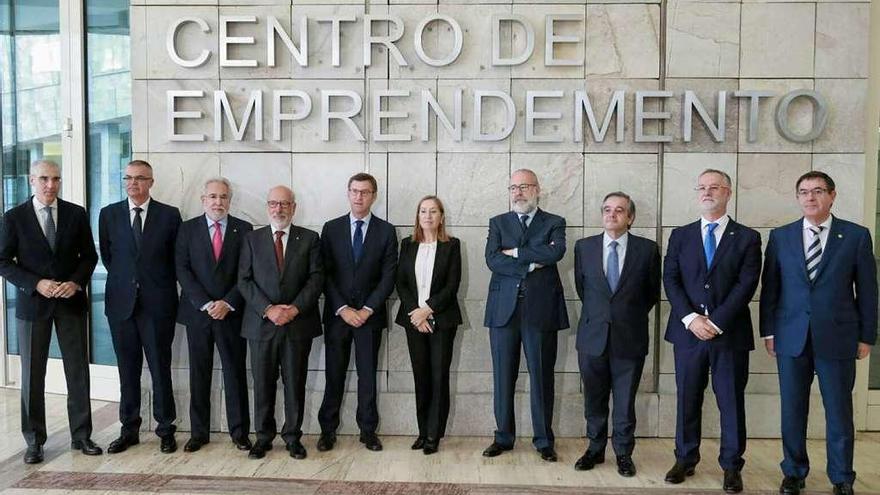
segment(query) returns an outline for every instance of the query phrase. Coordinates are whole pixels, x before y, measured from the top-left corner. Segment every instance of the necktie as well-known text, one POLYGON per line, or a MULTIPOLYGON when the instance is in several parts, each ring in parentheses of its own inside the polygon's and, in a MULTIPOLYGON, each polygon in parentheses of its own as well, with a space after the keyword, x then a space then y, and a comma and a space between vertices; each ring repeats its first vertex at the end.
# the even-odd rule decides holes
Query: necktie
POLYGON ((45 235, 48 242, 52 251, 54 251, 56 246, 56 225, 54 219, 52 215, 52 206, 47 206, 42 209, 46 213, 45 228, 45 235))
POLYGON ((618 241, 613 241, 609 244, 610 250, 606 266, 606 276, 610 290, 613 293, 616 289, 619 282, 620 273, 619 262, 619 257, 617 249, 618 245, 618 241))
POLYGON ((215 261, 219 261, 221 255, 223 242, 221 226, 219 222, 214 222, 214 232, 212 238, 212 245, 215 261))
POLYGON ((134 234, 135 247, 139 250, 141 243, 143 230, 141 212, 142 214, 143 209, 139 207, 134 208, 135 215, 134 220, 132 226, 133 236, 134 234))
POLYGON ((280 273, 283 271, 284 253, 282 238, 285 233, 284 231, 275 231, 275 241, 274 245, 275 249, 276 262, 280 273))
POLYGON ((813 237, 812 241, 807 251, 806 260, 806 264, 808 276, 811 282, 815 281, 818 265, 820 264, 822 253, 820 234, 825 227, 821 226, 819 227, 809 227, 813 237))
POLYGON ((529 215, 521 215, 520 218, 520 222, 523 233, 527 230, 528 226, 527 222, 529 217, 527 216, 529 215))
POLYGON ((716 240, 714 234, 715 229, 718 227, 718 224, 713 222, 708 224, 708 228, 707 233, 704 240, 704 251, 706 257, 707 267, 711 267, 716 250, 716 240))
POLYGON ((364 222, 363 220, 356 220, 356 226, 353 238, 353 242, 352 245, 354 261, 357 264, 360 260, 363 254, 363 231, 362 229, 364 222))

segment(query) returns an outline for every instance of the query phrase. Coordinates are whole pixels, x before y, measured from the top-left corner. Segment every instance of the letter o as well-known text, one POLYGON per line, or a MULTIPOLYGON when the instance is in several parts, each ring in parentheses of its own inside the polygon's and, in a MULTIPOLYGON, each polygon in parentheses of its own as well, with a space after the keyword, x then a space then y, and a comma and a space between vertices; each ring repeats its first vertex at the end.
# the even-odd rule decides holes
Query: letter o
POLYGON ((781 99, 777 106, 775 116, 775 122, 777 130, 784 138, 790 141, 800 143, 812 141, 819 137, 827 124, 828 118, 828 109, 827 100, 820 94, 813 90, 803 89, 790 91, 781 99), (805 97, 813 101, 813 120, 812 127, 809 132, 802 134, 795 133, 789 126, 788 112, 790 104, 796 99, 801 97, 805 97))
POLYGON ((461 52, 463 44, 463 36, 461 28, 457 21, 451 17, 440 13, 436 13, 430 15, 422 20, 415 29, 414 36, 414 46, 418 57, 426 64, 436 67, 446 66, 452 63, 457 59, 461 52), (444 58, 440 59, 435 59, 428 56, 425 52, 422 43, 422 38, 423 32, 427 25, 434 21, 443 21, 451 26, 454 34, 454 46, 451 53, 444 58))

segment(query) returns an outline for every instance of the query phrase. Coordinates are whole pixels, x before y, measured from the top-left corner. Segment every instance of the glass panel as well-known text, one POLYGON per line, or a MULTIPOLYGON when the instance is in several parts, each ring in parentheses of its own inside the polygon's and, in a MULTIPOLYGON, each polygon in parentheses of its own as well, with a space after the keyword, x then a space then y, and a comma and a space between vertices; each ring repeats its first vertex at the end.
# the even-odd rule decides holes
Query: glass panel
MULTIPOLYGON (((86 0, 85 5, 86 24, 87 104, 88 137, 87 142, 87 168, 88 208, 94 235, 98 232, 98 217, 101 207, 120 200, 124 197, 121 178, 124 167, 131 159, 131 97, 129 7, 129 0, 86 0)), ((92 278, 91 289, 90 337, 92 363, 115 366, 116 359, 113 351, 109 328, 104 312, 104 289, 106 278, 106 270, 100 261, 92 278)))
MULTIPOLYGON (((50 159, 62 165, 61 129, 62 119, 60 104, 61 100, 60 43, 58 2, 45 0, 0 0, 0 105, 0 144, 2 148, 2 192, 3 212, 29 198, 28 171, 30 162, 39 159, 50 159)), ((6 290, 6 311, 7 347, 11 354, 18 354, 18 345, 15 318, 16 289, 7 283, 6 290)), ((61 357, 54 338, 49 357, 61 357)))
MULTIPOLYGON (((880 390, 880 345, 874 345, 872 348, 869 371, 869 389, 880 390)), ((878 180, 877 214, 876 216, 875 233, 880 231, 880 202, 880 177, 878 180)), ((878 264, 880 264, 880 243, 876 237, 872 240, 874 241, 875 258, 878 264)), ((880 154, 877 158, 878 168, 880 168, 880 154)), ((880 128, 877 132, 880 133, 880 128)))

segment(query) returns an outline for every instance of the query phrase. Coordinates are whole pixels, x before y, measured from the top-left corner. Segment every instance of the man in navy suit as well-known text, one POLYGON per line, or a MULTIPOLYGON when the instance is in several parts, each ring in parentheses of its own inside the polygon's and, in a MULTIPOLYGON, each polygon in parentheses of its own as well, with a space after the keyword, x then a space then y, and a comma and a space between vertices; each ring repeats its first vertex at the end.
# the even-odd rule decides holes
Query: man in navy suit
POLYGON ((293 191, 285 186, 277 186, 268 191, 267 210, 270 224, 247 235, 242 248, 238 284, 246 303, 242 334, 248 341, 254 387, 254 422, 257 439, 247 457, 261 460, 270 449, 277 432, 275 417, 275 403, 279 369, 283 386, 285 420, 280 433, 290 457, 303 460, 308 454, 301 442, 308 363, 313 339, 322 333, 318 304, 323 282, 323 274, 318 233, 292 224, 296 203, 293 191))
POLYGON ((252 445, 248 437, 250 429, 246 367, 246 341, 240 335, 245 302, 237 287, 239 257, 244 236, 253 230, 252 224, 228 214, 232 198, 231 186, 227 178, 217 177, 206 180, 201 198, 204 214, 182 223, 177 237, 175 251, 176 273, 182 289, 177 320, 186 326, 189 351, 191 437, 184 446, 185 452, 196 452, 209 441, 211 406, 211 389, 215 344, 221 360, 228 430, 235 446, 241 450, 250 450, 252 445))
POLYGON ((43 461, 43 445, 47 438, 44 391, 46 369, 53 323, 61 352, 68 392, 68 417, 73 449, 81 450, 85 455, 99 455, 103 452, 90 438, 92 430, 88 350, 86 318, 89 306, 86 289, 97 262, 97 257, 87 214, 83 208, 58 198, 61 183, 60 168, 55 162, 40 160, 31 165, 29 178, 33 194, 27 201, 7 212, 0 224, 0 275, 16 287, 16 323, 21 361, 21 429, 27 445, 24 463, 35 464, 43 461))
POLYGON ((583 304, 577 332, 576 346, 585 395, 585 414, 589 444, 585 453, 575 464, 576 470, 588 470, 603 462, 608 434, 609 397, 613 395, 614 405, 612 445, 616 456, 619 475, 632 477, 637 472, 632 457, 635 441, 635 399, 648 349, 649 335, 649 314, 660 297, 660 258, 658 246, 655 242, 628 232, 635 219, 635 202, 624 192, 612 192, 604 198, 602 208, 604 233, 577 241, 575 248, 575 282, 577 293, 583 304))
POLYGON ((801 176, 796 183, 796 195, 803 213, 801 219, 771 231, 766 253, 760 308, 760 331, 769 354, 776 357, 780 383, 783 450, 781 494, 799 494, 809 470, 806 437, 810 392, 814 372, 818 377, 826 419, 827 473, 836 495, 851 495, 856 474, 853 470, 854 433, 852 395, 856 372, 855 360, 867 357, 876 340, 878 309, 878 291, 871 237, 868 229, 832 215, 831 209, 836 197, 835 182, 824 172, 812 171, 801 176))
POLYGON ((489 327, 493 368, 494 412, 497 427, 493 442, 482 454, 487 457, 494 457, 513 448, 515 440, 514 395, 521 353, 524 348, 530 376, 530 400, 534 446, 543 460, 553 462, 557 461, 552 424, 554 396, 554 367, 556 363, 558 330, 570 327, 557 265, 565 253, 565 219, 537 208, 540 189, 537 176, 532 170, 520 169, 512 173, 509 188, 512 211, 491 218, 485 252, 486 262, 492 273, 483 325, 489 327))
POLYGON ((724 471, 723 488, 726 493, 737 493, 743 490, 741 472, 746 442, 744 393, 748 377, 749 352, 754 349, 753 329, 748 305, 757 287, 761 269, 760 234, 732 220, 727 214, 727 205, 732 193, 730 177, 723 171, 708 169, 699 175, 696 188, 702 219, 672 230, 665 258, 663 280, 671 308, 665 339, 673 345, 677 393, 677 414, 675 446, 676 463, 665 476, 666 482, 676 484, 693 474, 700 457, 702 403, 710 372, 721 422, 721 434, 719 463, 724 471))
POLYGON ((107 271, 105 291, 105 308, 117 361, 121 387, 120 408, 121 435, 108 446, 108 453, 120 453, 139 442, 141 395, 141 378, 144 354, 147 360, 153 385, 153 415, 158 424, 156 434, 161 438, 160 449, 162 453, 173 453, 177 447, 174 436, 176 412, 172 391, 171 370, 171 348, 174 337, 178 298, 174 256, 175 242, 181 219, 178 209, 150 198, 150 189, 153 184, 153 170, 147 161, 135 160, 127 164, 123 178, 128 198, 102 208, 99 217, 99 244, 102 261, 107 271))
POLYGON ((387 327, 386 301, 394 289, 397 260, 397 240, 395 227, 371 213, 371 207, 377 196, 377 183, 374 177, 363 172, 351 177, 348 182, 348 196, 351 212, 328 222, 323 227, 321 238, 322 253, 326 271, 324 304, 326 388, 318 416, 321 432, 317 445, 319 451, 331 450, 335 444, 347 369, 353 343, 358 379, 356 421, 360 431, 360 441, 371 451, 382 451, 382 445, 376 433, 379 421, 376 378, 378 355, 383 330, 387 327))

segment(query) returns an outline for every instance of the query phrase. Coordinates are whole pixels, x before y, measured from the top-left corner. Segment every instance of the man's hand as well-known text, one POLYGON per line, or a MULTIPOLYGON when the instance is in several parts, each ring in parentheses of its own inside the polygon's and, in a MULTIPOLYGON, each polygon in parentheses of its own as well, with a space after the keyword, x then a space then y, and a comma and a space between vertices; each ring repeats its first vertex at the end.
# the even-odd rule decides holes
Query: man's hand
POLYGON ((858 342, 857 359, 861 360, 865 358, 870 355, 871 351, 871 345, 867 344, 868 343, 858 342))
POLYGON ((710 340, 717 336, 717 332, 712 326, 707 317, 700 315, 695 318, 690 324, 688 329, 701 340, 705 341, 710 340))
POLYGON ((358 328, 364 324, 366 320, 360 316, 360 312, 353 309, 348 306, 340 311, 339 315, 348 325, 353 327, 358 328))
POLYGON ((221 300, 215 300, 211 304, 207 309, 208 314, 212 319, 219 320, 223 320, 227 315, 230 311, 230 308, 225 301, 221 300))
POLYGON ((372 316, 372 312, 368 310, 365 308, 360 308, 362 309, 355 311, 362 322, 362 324, 366 323, 368 319, 372 316))
POLYGON ((514 248, 509 248, 507 249, 501 250, 502 254, 513 257, 514 255, 514 248))
POLYGON ((300 313, 299 308, 294 305, 284 305, 285 312, 285 316, 288 318, 287 322, 293 321, 300 313))
POLYGON ((421 333, 433 333, 433 331, 429 323, 425 319, 421 324, 416 326, 416 329, 421 333))
POLYGON ((55 289, 52 297, 61 298, 69 298, 73 296, 79 289, 80 291, 80 286, 76 283, 71 281, 67 281, 59 284, 55 289))
POLYGON ((411 322, 414 327, 418 329, 427 319, 434 312, 428 307, 423 308, 418 308, 408 313, 411 322))
POLYGON ((48 279, 43 279, 38 282, 36 289, 38 293, 47 298, 51 298, 55 297, 55 290, 59 287, 60 283, 56 281, 48 279))
POLYGON ((266 311, 266 317, 276 325, 281 326, 289 322, 289 320, 285 320, 287 316, 284 305, 271 305, 266 311))
POLYGON ((767 352, 770 356, 775 358, 776 356, 775 347, 775 343, 773 338, 767 338, 769 339, 764 339, 764 344, 767 352))

